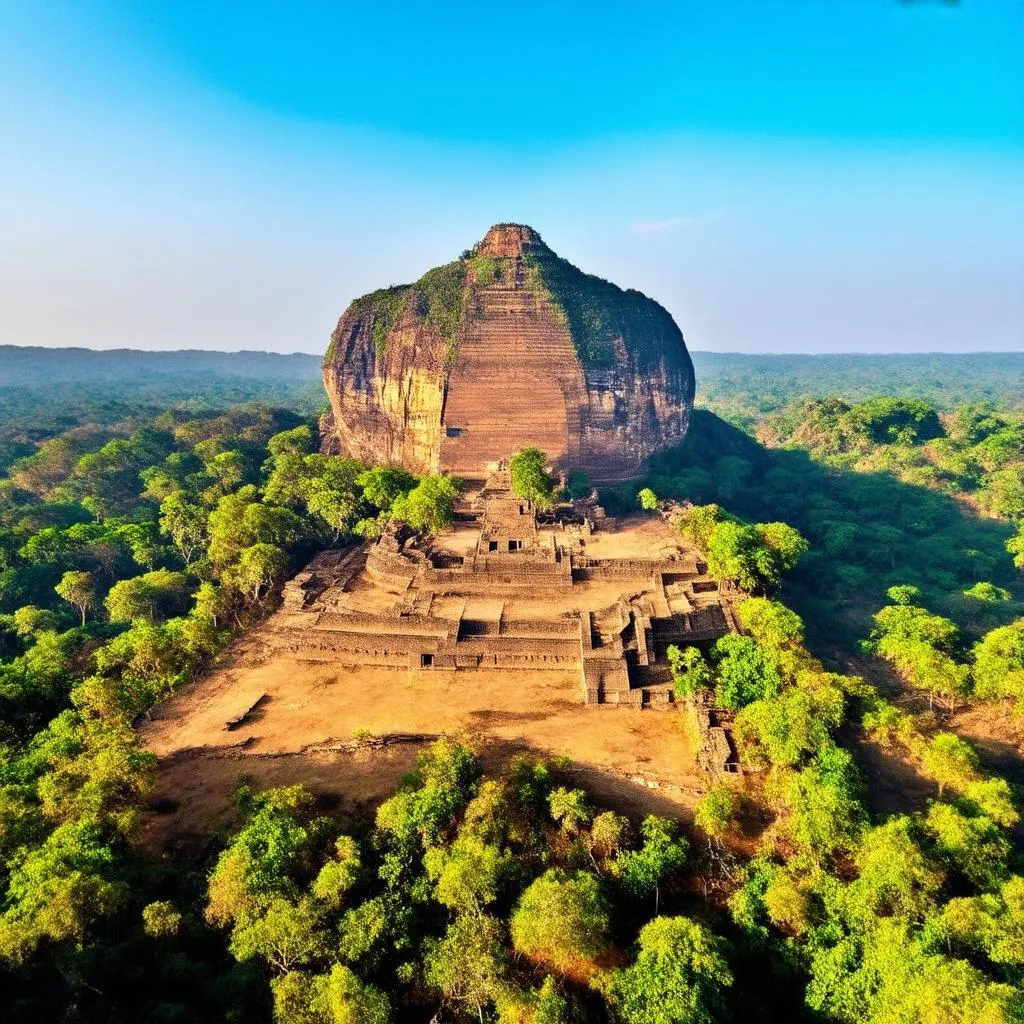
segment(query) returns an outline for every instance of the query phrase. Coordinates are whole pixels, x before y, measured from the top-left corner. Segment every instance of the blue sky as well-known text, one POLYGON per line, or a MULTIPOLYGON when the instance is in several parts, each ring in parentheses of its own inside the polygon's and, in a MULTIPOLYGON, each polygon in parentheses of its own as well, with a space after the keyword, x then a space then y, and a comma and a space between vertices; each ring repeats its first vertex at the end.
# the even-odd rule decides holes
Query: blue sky
POLYGON ((691 348, 738 351, 957 351, 1024 348, 1024 1, 784 0, 678 0, 674 3, 320 3, 0 0, 0 343, 321 351, 337 316, 354 295, 411 278, 471 245, 496 220, 529 222, 559 252, 583 268, 652 295, 673 311, 691 348))

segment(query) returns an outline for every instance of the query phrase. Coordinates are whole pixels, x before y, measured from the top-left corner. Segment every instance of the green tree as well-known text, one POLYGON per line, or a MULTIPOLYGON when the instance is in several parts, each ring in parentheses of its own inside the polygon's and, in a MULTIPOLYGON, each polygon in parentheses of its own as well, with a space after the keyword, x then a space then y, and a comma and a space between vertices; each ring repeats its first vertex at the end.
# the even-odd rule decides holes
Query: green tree
POLYGON ((484 907, 496 901, 503 882, 509 877, 514 869, 514 859, 495 844, 488 843, 473 833, 463 831, 449 847, 439 846, 433 847, 426 852, 425 863, 428 877, 435 883, 435 896, 439 903, 461 914, 482 912, 484 907))
POLYGON ((920 922, 931 909, 944 880, 944 870, 925 852, 916 823, 908 816, 895 816, 865 833, 855 855, 858 876, 849 886, 843 900, 845 914, 862 928, 872 927, 879 919, 893 917, 920 922))
POLYGON ((930 951, 911 931, 909 924, 901 920, 884 921, 863 937, 847 937, 834 946, 821 945, 812 953, 811 980, 806 994, 809 1007, 845 1024, 887 1024, 897 1021, 961 1024, 1012 1024, 1020 1019, 1020 997, 1013 987, 993 982, 971 964, 930 951))
POLYGON ((454 502, 462 482, 452 477, 425 476, 408 494, 397 497, 390 508, 394 519, 405 522, 415 530, 437 532, 454 521, 454 502))
POLYGON ((470 1009, 483 1021, 485 1009, 500 998, 507 986, 507 967, 500 922, 485 915, 460 915, 449 925, 444 937, 427 943, 424 956, 424 973, 427 983, 440 990, 446 1001, 470 1009))
POLYGON ((326 862, 319 871, 310 888, 311 893, 317 900, 336 910, 341 905, 344 895, 358 882, 362 869, 362 865, 358 845, 351 837, 342 835, 335 841, 335 858, 326 862))
POLYGON ((608 944, 609 910, 598 880, 591 874, 583 872, 567 873, 557 869, 549 869, 525 890, 511 918, 511 934, 515 949, 526 956, 547 962, 563 973, 579 960, 591 960, 605 950, 608 944))
POLYGON ((586 498, 591 492, 592 486, 587 473, 582 469, 577 467, 570 470, 567 476, 565 491, 567 496, 573 500, 578 500, 586 498))
POLYGON ((947 787, 960 791, 965 789, 979 778, 979 763, 977 754, 972 745, 952 732, 939 732, 929 742, 922 753, 922 765, 926 774, 938 784, 940 798, 947 787))
POLYGON ((948 804, 934 801, 930 806, 922 825, 934 842, 935 854, 940 860, 956 870, 971 883, 981 889, 996 889, 1008 877, 1007 861, 1011 848, 1009 840, 997 824, 984 814, 970 815, 948 804))
POLYGON ((1008 540, 1005 545, 1007 550, 1013 557, 1013 561, 1016 568, 1024 571, 1024 523, 1018 524, 1018 531, 1016 535, 1008 540))
POLYGON ((714 674, 700 650, 695 647, 688 647, 681 650, 674 645, 669 645, 666 654, 672 673, 675 692, 680 697, 686 699, 710 691, 714 686, 714 674))
POLYGON ((408 494, 417 484, 417 478, 407 471, 399 467, 374 467, 363 472, 356 478, 356 482, 363 490, 363 497, 374 506, 383 512, 389 512, 394 502, 400 497, 408 494))
POLYGON ((183 574, 161 569, 116 582, 106 596, 104 603, 112 622, 130 622, 137 619, 157 620, 170 614, 183 606, 188 597, 187 579, 183 574))
POLYGON ((734 733, 744 761, 753 765, 794 767, 807 757, 816 754, 828 741, 833 730, 837 729, 843 719, 844 705, 844 692, 836 686, 822 685, 812 689, 808 687, 791 687, 772 697, 756 701, 742 708, 736 717, 734 733))
POLYGON ((224 572, 224 583, 234 587, 254 603, 258 602, 265 592, 269 591, 281 576, 287 565, 287 554, 280 547, 265 543, 258 543, 241 550, 237 561, 224 572))
POLYGON ((203 507, 192 500, 185 490, 177 490, 165 497, 160 506, 160 530, 170 538, 186 565, 190 565, 208 541, 207 512, 203 507))
POLYGON ((312 905, 306 901, 294 903, 280 897, 274 897, 262 913, 244 918, 237 923, 232 933, 230 944, 231 954, 241 962, 259 956, 274 970, 281 974, 312 964, 321 958, 327 951, 327 936, 312 905))
POLYGON ((586 793, 579 789, 570 789, 560 786, 553 790, 548 797, 550 812, 553 819, 560 824, 563 830, 570 834, 576 834, 590 823, 593 816, 586 793))
POLYGON ((342 964, 335 964, 329 973, 315 977, 312 982, 309 1007, 314 1015, 313 1020, 318 1024, 387 1024, 391 1021, 391 1008, 388 996, 379 989, 360 980, 352 970, 342 964))
POLYGON ((181 925, 182 915, 170 901, 156 901, 144 906, 142 913, 143 925, 145 933, 152 937, 172 936, 178 934, 181 925))
POLYGON ((640 850, 621 852, 616 862, 620 878, 627 891, 636 899, 654 896, 654 913, 658 912, 661 885, 685 863, 688 846, 687 841, 680 835, 677 823, 654 815, 647 815, 642 821, 640 831, 643 842, 640 850))
POLYGON ((857 843, 864 820, 864 811, 859 799, 859 779, 850 753, 831 741, 822 747, 816 760, 800 770, 783 776, 779 784, 781 803, 785 812, 779 825, 782 835, 794 844, 800 857, 816 867, 834 853, 853 849, 857 843))
POLYGON ((509 462, 512 492, 517 497, 534 503, 538 508, 543 509, 551 507, 554 501, 554 481, 546 470, 548 459, 544 452, 534 447, 527 447, 514 454, 509 462))
POLYGON ((635 964, 614 973, 611 988, 612 1005, 617 1017, 626 1024, 713 1024, 722 1019, 725 1011, 725 992, 734 982, 725 954, 725 944, 704 926, 685 917, 657 917, 641 928, 635 964))
POLYGON ((974 647, 972 672, 975 695, 984 700, 996 700, 1009 697, 1014 699, 1018 714, 1024 714, 1024 620, 1019 620, 1013 624, 995 629, 986 634, 974 647))
POLYGON ((658 497, 652 489, 648 487, 644 487, 637 493, 637 499, 642 509, 646 511, 655 511, 658 509, 659 501, 658 497))
POLYGON ((359 517, 361 494, 358 482, 364 468, 357 460, 332 456, 309 455, 304 460, 309 475, 305 490, 307 508, 310 514, 320 516, 333 531, 335 540, 348 535, 359 517))
POLYGON ((87 611, 94 605, 96 598, 96 589, 94 577, 91 573, 78 571, 65 572, 54 589, 60 597, 77 608, 80 613, 82 626, 84 627, 87 611))
POLYGON ((734 634, 727 634, 713 644, 711 655, 716 664, 717 677, 716 696, 720 706, 736 710, 754 701, 773 698, 780 692, 784 681, 778 664, 753 638, 734 634))
POLYGON ((694 822, 713 842, 719 842, 733 825, 737 809, 737 799, 732 789, 724 784, 717 784, 700 800, 695 809, 694 822))
POLYGON ((24 850, 11 867, 7 889, 6 907, 0 917, 0 957, 16 964, 24 961, 42 941, 83 943, 92 925, 121 907, 127 898, 126 886, 112 877, 115 852, 96 821, 74 820, 58 825, 40 844, 24 850))
POLYGON ((718 524, 724 520, 725 516, 720 506, 716 504, 696 505, 686 511, 680 521, 680 529, 684 536, 693 542, 703 553, 707 555, 712 537, 718 524))

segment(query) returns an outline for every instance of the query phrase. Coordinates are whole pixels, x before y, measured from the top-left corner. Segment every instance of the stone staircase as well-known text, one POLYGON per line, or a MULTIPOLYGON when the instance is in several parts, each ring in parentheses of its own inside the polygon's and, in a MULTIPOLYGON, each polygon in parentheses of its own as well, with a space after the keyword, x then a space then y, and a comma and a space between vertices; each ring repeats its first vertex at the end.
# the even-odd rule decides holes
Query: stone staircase
POLYGON ((478 476, 496 458, 506 458, 525 445, 537 445, 555 462, 576 456, 580 431, 580 410, 586 399, 585 382, 575 358, 571 337, 554 309, 543 294, 527 286, 518 260, 515 274, 503 271, 503 281, 524 280, 523 287, 511 287, 504 283, 475 288, 473 299, 477 312, 458 339, 458 371, 450 378, 444 413, 441 466, 456 474, 478 476))

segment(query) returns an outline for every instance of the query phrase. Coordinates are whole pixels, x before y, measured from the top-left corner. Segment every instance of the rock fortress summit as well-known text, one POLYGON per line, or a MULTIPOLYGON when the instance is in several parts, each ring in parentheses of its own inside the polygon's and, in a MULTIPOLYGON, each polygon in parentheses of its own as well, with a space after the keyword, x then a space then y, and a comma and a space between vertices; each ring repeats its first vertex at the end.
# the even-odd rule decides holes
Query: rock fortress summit
POLYGON ((557 471, 582 468, 595 483, 636 477, 644 460, 655 451, 678 444, 685 435, 694 394, 694 370, 680 331, 668 312, 654 300, 585 273, 555 254, 530 226, 497 223, 476 246, 451 263, 427 271, 416 283, 379 290, 354 301, 340 318, 324 360, 324 379, 332 410, 324 425, 328 446, 372 464, 402 465, 414 473, 449 472, 468 479, 483 479, 515 451, 533 445, 547 453, 557 471))

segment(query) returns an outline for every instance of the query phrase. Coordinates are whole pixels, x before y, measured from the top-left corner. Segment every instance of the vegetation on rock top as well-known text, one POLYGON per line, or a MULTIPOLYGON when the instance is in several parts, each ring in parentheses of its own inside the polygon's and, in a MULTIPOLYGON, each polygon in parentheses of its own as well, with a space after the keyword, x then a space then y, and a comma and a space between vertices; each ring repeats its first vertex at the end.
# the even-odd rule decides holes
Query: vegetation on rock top
POLYGON ((523 256, 531 283, 545 291, 560 314, 571 336, 576 353, 585 364, 598 368, 607 368, 615 364, 614 342, 621 337, 628 352, 655 351, 678 335, 678 330, 667 311, 653 300, 633 289, 624 290, 600 277, 585 273, 543 245, 531 247, 523 256))

